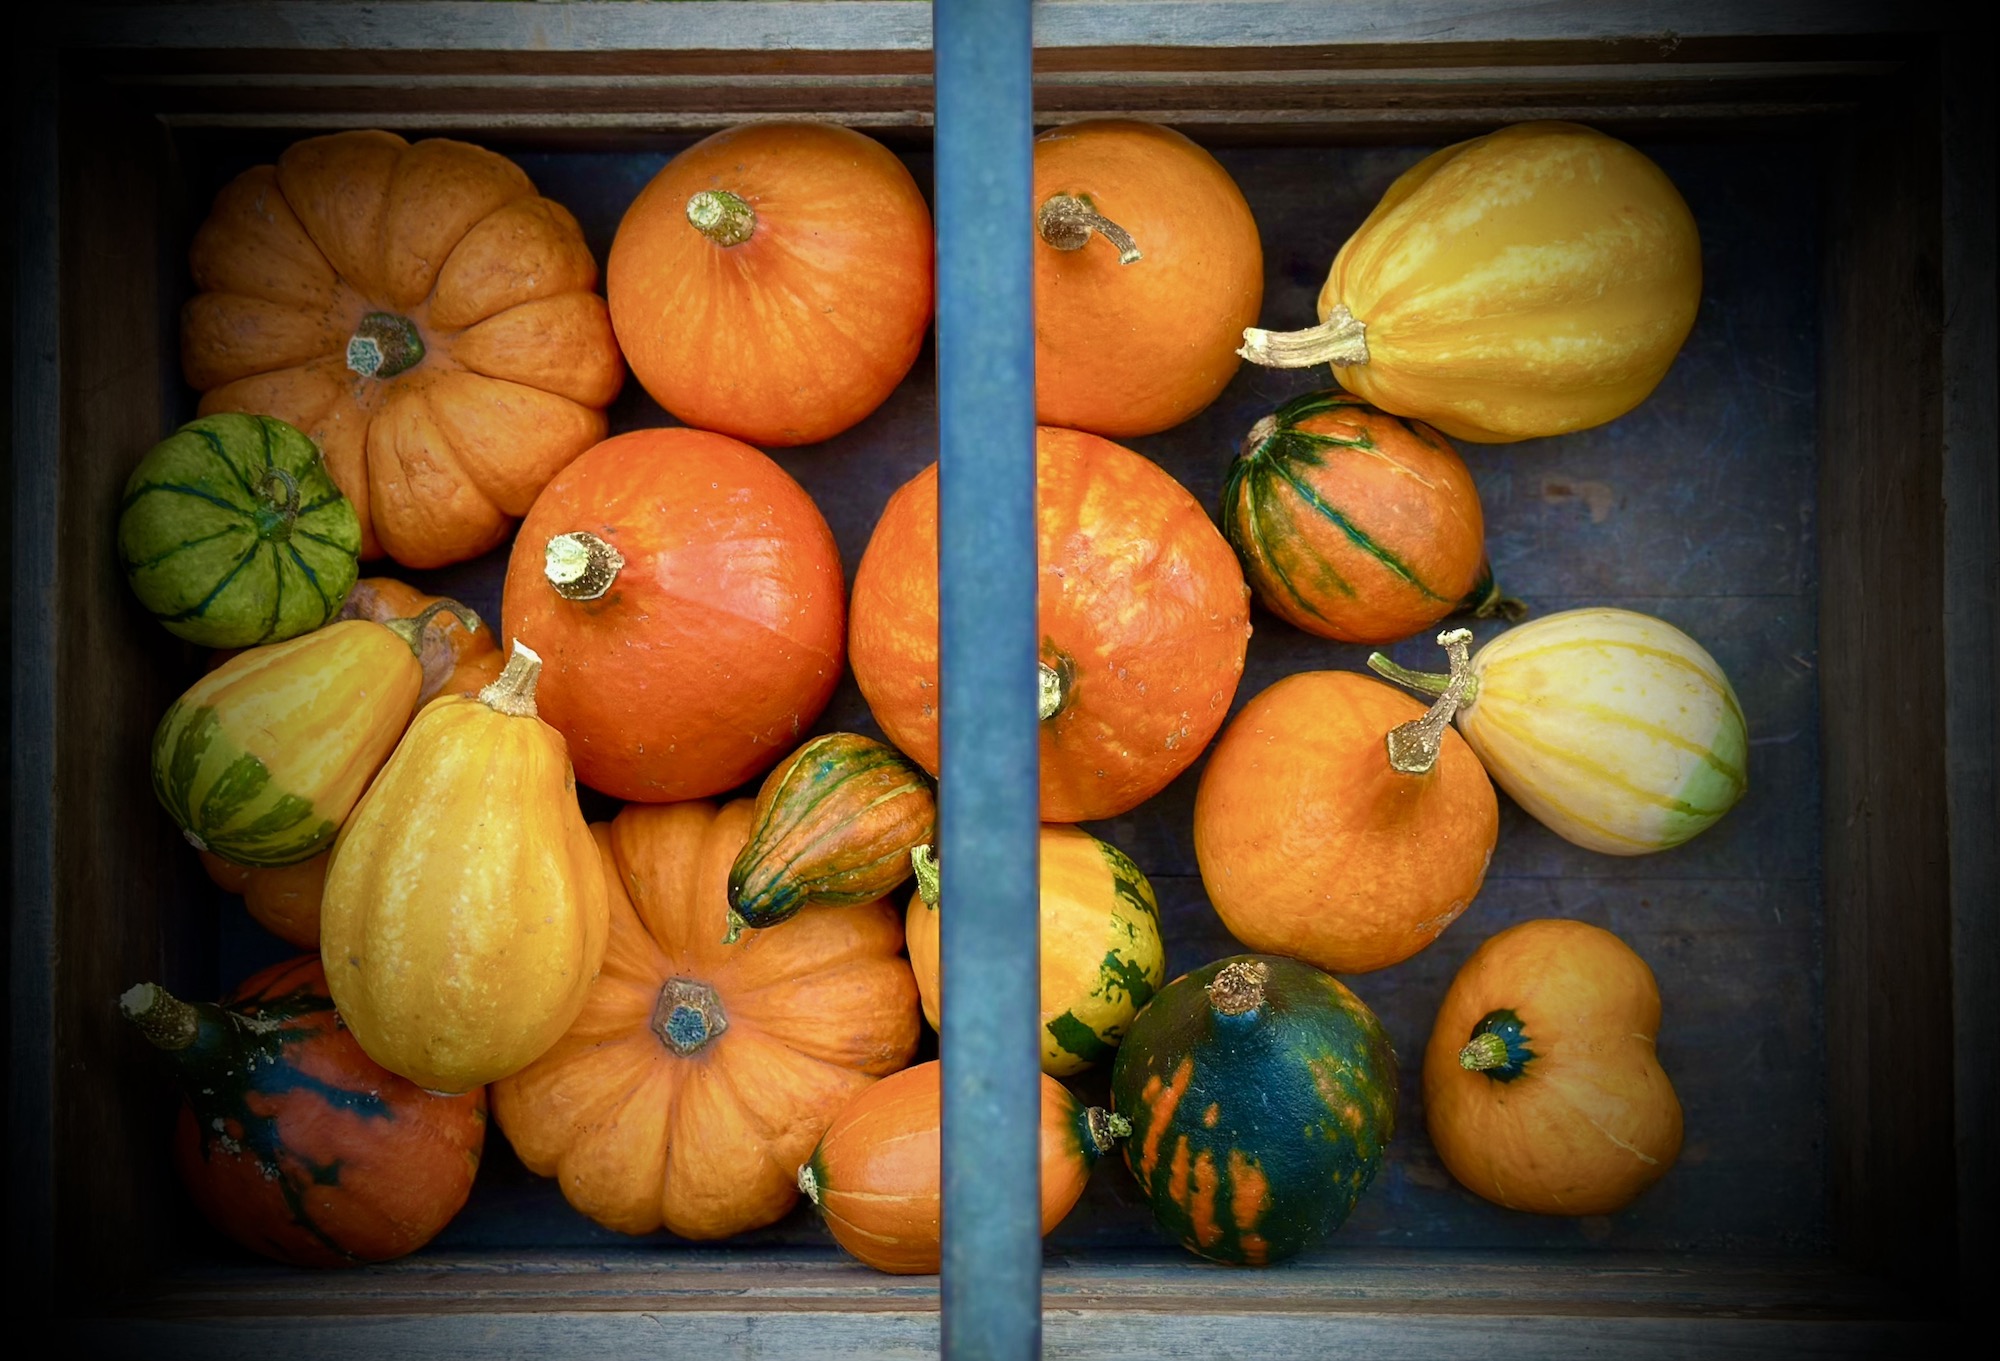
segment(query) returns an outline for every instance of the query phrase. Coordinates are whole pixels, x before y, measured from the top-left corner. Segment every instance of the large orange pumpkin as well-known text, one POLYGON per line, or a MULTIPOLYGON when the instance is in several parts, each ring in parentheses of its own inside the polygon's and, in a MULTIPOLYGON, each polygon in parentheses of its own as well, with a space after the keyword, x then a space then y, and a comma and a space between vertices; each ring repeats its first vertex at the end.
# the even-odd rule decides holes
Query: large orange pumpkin
POLYGON ((864 1087, 909 1063, 919 1034, 917 992, 902 945, 900 916, 886 901, 821 907, 724 945, 729 868, 749 835, 753 805, 742 799, 720 808, 704 802, 626 807, 612 824, 594 826, 611 902, 610 940, 602 968, 573 1027, 541 1059, 491 1088, 495 1117, 527 1167, 557 1179, 572 1206, 601 1223, 629 1234, 667 1229, 686 1238, 718 1238, 773 1222, 797 1200, 795 1174, 832 1118, 864 1087))
POLYGON ((594 294, 598 270, 573 216, 544 197, 512 161, 476 146, 440 138, 412 144, 386 131, 354 131, 307 139, 288 148, 275 166, 254 167, 223 188, 193 243, 189 259, 199 292, 182 311, 181 344, 184 376, 203 395, 199 412, 238 411, 275 416, 301 429, 321 447, 330 473, 360 517, 363 557, 389 556, 419 568, 470 559, 500 544, 552 474, 604 436, 604 408, 623 385, 623 369, 605 303, 594 294))
MULTIPOLYGON (((1194 761, 1224 720, 1242 671, 1249 634, 1248 592, 1234 554, 1195 499, 1161 468, 1124 447, 1086 433, 1042 427, 1037 438, 1039 613, 1044 679, 1040 815, 1045 822, 1075 822, 1117 816, 1157 793, 1194 761)), ((891 496, 856 572, 849 643, 857 683, 887 737, 934 774, 939 770, 938 683, 937 469, 934 464, 891 496)))
POLYGON ((538 700, 542 717, 566 736, 578 776, 585 784, 627 800, 661 802, 712 795, 738 786, 791 751, 827 704, 843 668, 843 573, 833 536, 809 495, 768 457, 731 437, 679 428, 635 431, 604 442, 554 479, 526 519, 512 551, 503 597, 504 630, 544 658, 538 700))
POLYGON ((931 315, 933 242, 929 212, 910 172, 884 146, 855 131, 825 123, 769 122, 719 132, 680 153, 642 191, 622 220, 607 265, 607 290, 616 335, 639 380, 656 401, 685 423, 771 447, 824 441, 858 422, 880 405, 914 363, 931 315))
POLYGON ((1205 150, 1171 128, 1140 122, 1101 120, 1064 125, 1041 134, 1034 146, 1036 375, 1037 420, 1118 437, 1150 434, 1181 423, 1214 401, 1238 369, 1241 332, 1258 320, 1264 266, 1256 223, 1235 181, 1205 150))

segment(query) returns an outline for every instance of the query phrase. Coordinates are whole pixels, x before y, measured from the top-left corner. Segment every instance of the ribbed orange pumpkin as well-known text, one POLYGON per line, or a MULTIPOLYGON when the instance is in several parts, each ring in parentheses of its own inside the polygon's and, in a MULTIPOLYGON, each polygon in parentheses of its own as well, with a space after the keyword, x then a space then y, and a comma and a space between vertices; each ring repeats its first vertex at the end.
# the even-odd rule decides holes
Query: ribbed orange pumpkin
POLYGON ((615 331, 636 376, 655 400, 685 423, 770 447, 819 442, 847 429, 878 407, 915 362, 931 315, 933 246, 929 211, 910 172, 885 147, 860 133, 828 123, 765 122, 719 132, 678 154, 642 191, 622 220, 608 261, 608 294, 615 331))
POLYGON ((729 867, 750 831, 752 804, 743 799, 720 808, 704 802, 626 807, 612 824, 592 827, 610 890, 611 928, 604 966, 572 1028, 545 1056, 492 1089, 495 1117, 530 1170, 557 1178, 571 1205, 604 1225, 631 1234, 665 1228, 684 1237, 714 1239, 773 1222, 796 1202, 795 1171, 828 1123, 858 1092, 909 1062, 919 1035, 916 986, 902 957, 900 916, 885 901, 822 907, 723 945, 729 867))
POLYGON ((1062 125, 1038 136, 1034 147, 1036 376, 1037 420, 1120 438, 1154 433, 1185 421, 1215 400, 1236 372, 1241 331, 1256 322, 1262 297, 1263 261, 1257 226, 1234 179, 1205 150, 1171 128, 1133 121, 1099 120, 1062 125))
POLYGON ((809 495, 771 459, 737 440, 696 429, 633 431, 602 443, 552 481, 522 526, 510 558, 502 607, 506 633, 541 653, 545 663, 538 699, 543 717, 565 735, 579 776, 586 784, 625 800, 660 802, 713 795, 735 787, 789 753, 824 708, 843 672, 843 570, 831 532, 809 495))
POLYGON ((191 246, 190 261, 198 293, 182 311, 181 350, 186 381, 204 394, 199 413, 237 411, 274 416, 302 429, 322 450, 329 471, 360 517, 363 558, 386 554, 410 566, 435 566, 472 558, 498 545, 552 475, 605 434, 604 411, 623 383, 623 369, 604 300, 594 295, 598 270, 572 215, 544 197, 512 161, 478 147, 441 138, 411 144, 387 131, 350 131, 305 140, 288 148, 276 165, 250 169, 223 189, 191 246))
MULTIPOLYGON (((1194 761, 1224 720, 1242 671, 1249 634, 1248 593, 1234 555, 1194 498, 1158 466, 1122 446, 1086 433, 1042 427, 1037 437, 1039 616, 1045 674, 1040 813, 1043 821, 1072 822, 1114 817, 1157 793, 1194 761)), ((856 680, 878 723, 896 745, 934 774, 939 770, 937 470, 934 464, 891 496, 855 575, 849 643, 856 680)))

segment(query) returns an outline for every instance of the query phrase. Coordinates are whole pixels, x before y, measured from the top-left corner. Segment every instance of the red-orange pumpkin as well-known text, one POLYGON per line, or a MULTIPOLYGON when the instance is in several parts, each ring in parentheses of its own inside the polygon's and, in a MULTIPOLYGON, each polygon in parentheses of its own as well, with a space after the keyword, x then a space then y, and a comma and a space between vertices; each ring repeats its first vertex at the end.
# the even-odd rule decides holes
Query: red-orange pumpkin
MULTIPOLYGON (((1040 814, 1046 822, 1075 822, 1117 816, 1157 793, 1192 763, 1222 724, 1241 675, 1249 635, 1248 592, 1234 555, 1195 499, 1158 466, 1122 446, 1086 433, 1042 427, 1037 435, 1039 612, 1044 678, 1040 814)), ((935 464, 891 496, 856 573, 849 640, 857 683, 887 737, 934 774, 939 770, 938 673, 937 481, 935 464)))
POLYGON ((502 609, 506 633, 539 653, 543 664, 537 696, 541 717, 564 735, 579 780, 625 800, 663 802, 706 796, 737 787, 790 752, 826 705, 843 668, 843 573, 832 534, 809 495, 766 455, 728 436, 679 428, 636 431, 605 441, 553 479, 524 522, 509 563, 502 609))
POLYGON ((680 153, 642 191, 622 220, 608 262, 607 283, 612 322, 632 370, 655 400, 685 423, 771 447, 824 441, 858 422, 880 405, 907 372, 919 351, 931 314, 933 247, 929 211, 910 172, 885 147, 858 132, 826 123, 771 122, 742 126, 713 135, 680 153))

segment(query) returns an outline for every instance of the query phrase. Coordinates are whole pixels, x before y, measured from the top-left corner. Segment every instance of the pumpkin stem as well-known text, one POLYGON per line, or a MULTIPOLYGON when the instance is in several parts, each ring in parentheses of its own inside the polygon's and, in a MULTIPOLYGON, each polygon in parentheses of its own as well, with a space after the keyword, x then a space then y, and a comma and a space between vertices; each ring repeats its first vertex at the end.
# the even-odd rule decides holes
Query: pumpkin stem
POLYGON ((740 939, 742 932, 750 927, 750 922, 733 906, 726 910, 726 932, 720 943, 731 946, 740 939))
POLYGON ((627 562, 612 545, 596 535, 582 530, 553 536, 545 548, 545 577, 558 594, 570 601, 586 601, 603 597, 627 562))
POLYGON ((423 609, 416 617, 382 621, 382 625, 403 640, 415 655, 421 660, 423 639, 430 623, 440 613, 449 612, 470 632, 476 632, 480 625, 479 617, 466 606, 454 600, 442 599, 423 609))
POLYGON ((1529 1061, 1537 1056, 1529 1047, 1523 1024, 1518 1014, 1510 1009, 1498 1009, 1485 1015, 1476 1025, 1468 1042, 1457 1056, 1460 1066, 1467 1071, 1481 1072, 1495 1081, 1510 1082, 1523 1074, 1529 1061))
POLYGON ((818 1177, 809 1161, 798 1168, 796 1176, 797 1184, 801 1192, 817 1207, 820 1203, 820 1187, 818 1177))
POLYGON ((1206 988, 1212 1007, 1220 1014, 1231 1016, 1246 1014, 1261 1007, 1264 1001, 1264 985, 1270 977, 1269 967, 1261 961, 1252 959, 1233 962, 1224 966, 1206 988))
POLYGON ((1468 629, 1454 629, 1440 634, 1437 641, 1447 649, 1451 670, 1449 683, 1423 717, 1393 728, 1387 735, 1388 758, 1392 769, 1404 774, 1421 775, 1433 770, 1441 752, 1443 734, 1461 704, 1471 702, 1473 686, 1469 663, 1469 645, 1473 635, 1468 629))
POLYGON ((755 231, 756 215, 751 206, 742 198, 726 190, 704 190, 690 197, 685 209, 687 220, 706 237, 725 248, 748 241, 755 231))
POLYGON ((691 979, 674 978, 661 988, 650 1027, 663 1044, 678 1056, 689 1057, 728 1029, 728 1019, 713 988, 691 979))
POLYGON ((920 844, 912 848, 910 855, 913 872, 917 881, 919 895, 928 908, 935 910, 941 895, 941 871, 935 847, 929 844, 920 844))
POLYGON ((346 367, 363 377, 384 380, 396 376, 415 366, 425 357, 426 348, 414 324, 407 318, 392 313, 376 312, 363 316, 346 348, 346 367))
POLYGON ((1097 212, 1086 196, 1059 194, 1051 197, 1042 204, 1037 214, 1037 229, 1042 240, 1055 249, 1069 251, 1081 250, 1088 242, 1093 232, 1100 234, 1119 251, 1119 265, 1130 265, 1144 258, 1135 241, 1125 229, 1097 212))
POLYGON ((119 1005, 124 1016, 136 1025, 148 1041, 162 1050, 173 1051, 185 1050, 194 1044, 200 1029, 200 1014, 197 1008, 176 998, 157 984, 142 983, 131 988, 120 996, 119 1005))
POLYGON ((1499 588, 1489 563, 1482 563, 1480 578, 1458 607, 1460 611, 1470 611, 1476 619, 1502 618, 1509 623, 1518 623, 1529 614, 1528 606, 1522 601, 1505 595, 1499 588))
POLYGON ((1132 1128, 1130 1119, 1100 1107, 1089 1107, 1085 1113, 1085 1124, 1088 1137, 1095 1154, 1101 1156, 1110 1152, 1118 1141, 1129 1138, 1132 1128))
MULTIPOLYGON (((1449 686, 1452 677, 1446 674, 1418 672, 1401 666, 1381 652, 1374 652, 1367 658, 1367 666, 1385 678, 1411 689, 1433 696, 1442 695, 1449 686)), ((1476 684, 1468 689, 1476 689, 1476 684)))
POLYGON ((1053 666, 1046 661, 1038 663, 1038 713, 1040 720, 1047 721, 1058 715, 1069 706, 1074 696, 1076 673, 1075 664, 1068 655, 1058 652, 1053 666))
POLYGON ((287 539, 301 507, 301 497, 297 481, 287 470, 271 465, 265 469, 257 484, 257 493, 264 503, 257 516, 257 527, 260 540, 287 539))
POLYGON ((479 692, 478 699, 497 712, 510 716, 534 718, 538 716, 535 692, 542 665, 540 655, 515 638, 509 658, 500 676, 479 692))
POLYGON ((1353 316, 1343 304, 1335 304, 1326 320, 1318 326, 1292 332, 1275 332, 1252 327, 1244 330, 1239 356, 1266 367, 1300 368, 1329 363, 1336 367, 1364 365, 1369 362, 1365 324, 1353 316))

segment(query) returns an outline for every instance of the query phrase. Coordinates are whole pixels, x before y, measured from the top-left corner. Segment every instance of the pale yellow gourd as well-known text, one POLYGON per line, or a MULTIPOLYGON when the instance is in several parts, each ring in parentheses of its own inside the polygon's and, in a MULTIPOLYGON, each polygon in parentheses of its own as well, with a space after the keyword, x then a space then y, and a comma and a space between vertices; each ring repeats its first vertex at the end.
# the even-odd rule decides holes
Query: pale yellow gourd
POLYGON ((1523 123, 1435 152, 1402 175, 1337 255, 1317 303, 1321 326, 1288 334, 1246 329, 1243 357, 1274 367, 1306 367, 1329 362, 1341 386, 1388 412, 1428 422, 1453 437, 1474 442, 1505 442, 1558 434, 1608 422, 1637 406, 1658 385, 1693 325, 1701 290, 1700 242, 1692 214, 1670 180, 1649 158, 1619 140, 1574 123, 1523 123))

